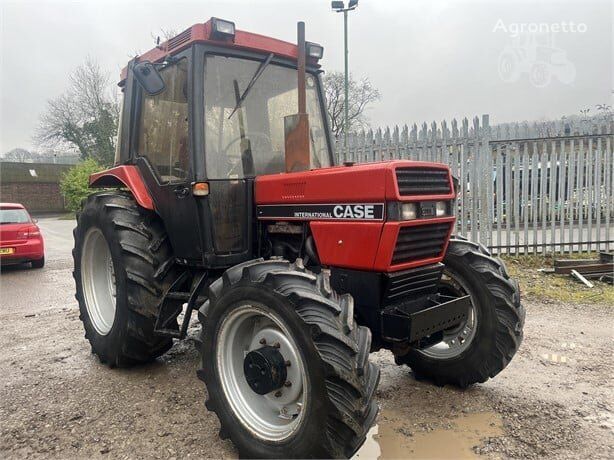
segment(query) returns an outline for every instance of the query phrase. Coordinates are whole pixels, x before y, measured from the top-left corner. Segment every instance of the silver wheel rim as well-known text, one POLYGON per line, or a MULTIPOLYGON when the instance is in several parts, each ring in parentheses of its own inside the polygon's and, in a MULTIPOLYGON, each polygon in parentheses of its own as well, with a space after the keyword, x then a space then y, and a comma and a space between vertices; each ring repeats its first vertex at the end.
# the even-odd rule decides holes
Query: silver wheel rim
POLYGON ((233 412, 245 428, 258 438, 268 441, 281 441, 291 436, 300 426, 307 401, 307 382, 304 363, 298 348, 287 328, 279 317, 262 305, 252 304, 244 304, 239 306, 226 316, 220 326, 216 351, 216 362, 222 389, 233 412), (279 344, 279 351, 289 365, 287 369, 287 381, 290 385, 263 395, 258 394, 251 389, 246 380, 243 368, 244 359, 249 352, 261 348, 263 343, 274 345, 279 344))
POLYGON ((471 292, 464 281, 459 277, 455 276, 452 272, 446 269, 442 275, 441 284, 444 288, 444 300, 451 300, 456 297, 464 295, 470 295, 472 305, 466 321, 457 326, 444 331, 443 340, 418 352, 430 358, 439 359, 448 359, 455 358, 469 348, 475 336, 478 322, 476 309, 471 292))
POLYGON ((82 249, 81 264, 81 280, 87 311, 91 322, 96 331, 101 335, 107 335, 113 326, 116 309, 116 283, 113 262, 108 244, 100 229, 93 227, 86 232, 82 249))

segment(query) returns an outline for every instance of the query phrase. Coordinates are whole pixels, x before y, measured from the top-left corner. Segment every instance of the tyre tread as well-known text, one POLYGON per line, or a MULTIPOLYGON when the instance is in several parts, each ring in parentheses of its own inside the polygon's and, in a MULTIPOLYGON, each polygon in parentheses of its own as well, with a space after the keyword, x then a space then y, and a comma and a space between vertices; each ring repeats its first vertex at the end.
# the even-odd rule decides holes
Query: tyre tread
POLYGON ((425 360, 417 353, 412 352, 396 359, 399 364, 408 364, 417 376, 431 380, 437 385, 452 384, 463 388, 474 383, 482 383, 498 374, 507 366, 522 342, 525 317, 525 310, 521 303, 518 283, 510 278, 504 263, 494 256, 482 245, 472 242, 461 236, 453 236, 448 247, 448 253, 462 260, 464 265, 473 270, 480 278, 483 291, 487 293, 489 301, 494 307, 496 322, 494 345, 488 352, 486 359, 473 361, 465 360, 462 374, 448 372, 443 364, 435 366, 425 360))
MULTIPOLYGON (((93 215, 100 214, 99 225, 110 225, 117 238, 121 250, 123 263, 126 274, 126 299, 127 315, 124 337, 114 353, 96 348, 90 334, 85 333, 92 346, 92 351, 99 357, 100 361, 112 367, 124 367, 151 361, 172 347, 172 339, 156 335, 154 329, 160 301, 159 296, 177 275, 173 267, 172 251, 162 224, 157 215, 138 206, 131 194, 120 191, 106 191, 89 195, 83 202, 81 211, 77 213, 77 227, 73 232, 75 239, 75 248, 73 252, 75 267, 80 267, 78 259, 80 252, 78 248, 80 235, 78 229, 82 216, 87 212, 93 215)), ((83 320, 87 314, 84 298, 79 287, 80 273, 76 268, 73 275, 77 284, 77 298, 81 311, 80 318, 83 320)))
MULTIPOLYGON (((257 259, 238 265, 227 270, 223 276, 209 286, 209 301, 199 309, 199 319, 206 324, 208 313, 211 307, 225 292, 238 282, 264 286, 287 299, 306 326, 311 329, 313 341, 326 373, 326 385, 330 409, 326 427, 327 444, 325 448, 329 457, 349 457, 364 441, 377 413, 377 406, 373 398, 379 377, 379 369, 368 361, 371 336, 369 329, 357 325, 349 308, 351 304, 348 299, 342 300, 331 290, 327 272, 316 274, 306 271, 301 262, 291 263, 284 260, 269 260, 257 259)), ((208 409, 218 413, 223 429, 233 439, 233 434, 225 426, 217 406, 218 402, 209 398, 206 403, 208 409)), ((207 375, 204 366, 198 373, 209 387, 214 377, 207 375)), ((205 342, 205 326, 200 339, 205 342)), ((249 455, 249 452, 240 452, 240 456, 249 455)))

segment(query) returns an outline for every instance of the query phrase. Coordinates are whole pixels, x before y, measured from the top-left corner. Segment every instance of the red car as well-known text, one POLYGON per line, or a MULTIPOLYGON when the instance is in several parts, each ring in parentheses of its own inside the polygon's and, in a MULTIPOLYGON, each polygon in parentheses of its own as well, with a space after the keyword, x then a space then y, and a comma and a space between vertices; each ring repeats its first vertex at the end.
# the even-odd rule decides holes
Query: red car
POLYGON ((14 203, 0 203, 0 265, 17 264, 31 262, 33 268, 42 268, 45 262, 44 255, 44 244, 42 235, 39 228, 26 210, 23 205, 14 203))

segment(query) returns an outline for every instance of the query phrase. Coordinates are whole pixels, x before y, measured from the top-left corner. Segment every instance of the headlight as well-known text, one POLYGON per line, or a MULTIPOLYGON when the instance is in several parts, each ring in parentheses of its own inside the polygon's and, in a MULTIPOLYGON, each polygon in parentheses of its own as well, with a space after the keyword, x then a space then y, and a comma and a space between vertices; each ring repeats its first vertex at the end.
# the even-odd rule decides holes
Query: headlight
POLYGON ((389 221, 407 221, 419 219, 426 219, 448 217, 453 216, 453 201, 423 201, 419 202, 388 202, 386 214, 389 221))
POLYGON ((401 220, 413 220, 417 218, 417 204, 415 203, 403 203, 401 206, 401 212, 400 214, 401 220))
POLYGON ((435 205, 435 213, 436 217, 442 217, 447 215, 447 203, 444 201, 437 201, 435 205))

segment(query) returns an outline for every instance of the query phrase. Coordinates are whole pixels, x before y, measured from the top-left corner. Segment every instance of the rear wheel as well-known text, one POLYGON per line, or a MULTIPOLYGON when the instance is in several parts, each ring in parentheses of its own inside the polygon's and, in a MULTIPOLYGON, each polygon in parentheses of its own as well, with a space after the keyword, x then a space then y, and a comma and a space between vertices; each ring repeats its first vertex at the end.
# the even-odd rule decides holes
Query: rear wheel
MULTIPOLYGON (((100 361, 111 366, 126 366, 150 361, 168 350, 172 345, 172 339, 155 335, 154 330, 161 295, 175 277, 172 252, 162 225, 156 215, 139 207, 129 194, 117 192, 104 192, 89 196, 77 218, 77 226, 74 231, 75 245, 73 252, 76 293, 86 337, 100 361)), ((177 315, 181 310, 181 302, 177 301, 177 315)))
POLYGON ((361 446, 377 414, 377 406, 373 399, 380 371, 368 361, 371 338, 369 330, 354 323, 352 296, 339 296, 330 289, 327 275, 307 272, 301 265, 281 260, 255 260, 231 268, 210 287, 208 300, 198 313, 202 324, 202 368, 198 375, 206 383, 208 394, 207 409, 215 411, 220 420, 222 437, 230 437, 237 447, 241 457, 263 458, 349 457, 361 446))
POLYGON ((412 349, 405 355, 396 357, 397 364, 409 364, 417 378, 429 378, 439 385, 452 384, 462 387, 479 382, 483 382, 501 372, 511 360, 521 343, 525 316, 525 311, 520 302, 520 295, 517 283, 509 277, 502 261, 491 256, 486 248, 461 237, 451 239, 444 262, 446 267, 442 276, 439 293, 449 298, 470 295, 472 306, 466 322, 443 332, 442 341, 424 349, 412 349))

